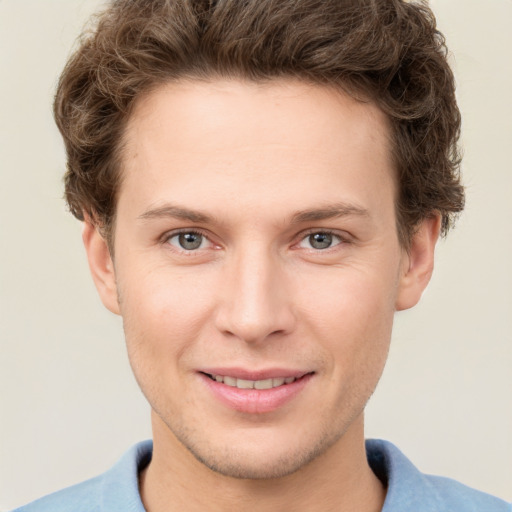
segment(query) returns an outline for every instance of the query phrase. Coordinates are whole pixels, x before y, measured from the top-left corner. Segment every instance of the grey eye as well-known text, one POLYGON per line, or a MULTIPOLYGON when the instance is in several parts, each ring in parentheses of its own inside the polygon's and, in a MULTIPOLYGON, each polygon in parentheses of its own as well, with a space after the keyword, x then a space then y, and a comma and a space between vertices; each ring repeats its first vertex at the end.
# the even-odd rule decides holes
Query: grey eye
POLYGON ((202 243, 202 235, 197 233, 183 233, 179 235, 179 243, 182 248, 188 250, 192 250, 196 249, 200 247, 202 243))
POLYGON ((193 232, 184 232, 173 236, 169 238, 169 243, 174 246, 187 251, 192 251, 198 249, 203 246, 205 242, 205 238, 201 233, 193 232))
POLYGON ((323 233, 319 232, 321 233, 316 233, 309 235, 308 240, 310 245, 315 249, 319 249, 319 250, 328 248, 332 245, 333 241, 333 235, 329 233, 323 233))
POLYGON ((328 249, 334 247, 343 243, 343 239, 339 235, 329 232, 318 231, 305 236, 301 241, 299 245, 302 248, 312 250, 310 249, 318 250, 323 250, 328 249))

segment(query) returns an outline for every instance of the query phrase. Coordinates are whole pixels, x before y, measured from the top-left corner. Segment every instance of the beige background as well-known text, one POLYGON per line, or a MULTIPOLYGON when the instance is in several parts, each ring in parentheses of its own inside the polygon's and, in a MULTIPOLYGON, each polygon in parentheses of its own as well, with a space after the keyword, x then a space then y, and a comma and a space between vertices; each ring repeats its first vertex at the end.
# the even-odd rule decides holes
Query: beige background
MULTIPOLYGON (((150 436, 149 411, 132 377, 124 351, 120 321, 102 308, 89 277, 81 244, 79 224, 65 210, 62 195, 63 150, 49 110, 56 79, 85 18, 100 4, 97 0, 0 0, 0 346, 0 510, 5 510, 94 475, 108 468, 130 444, 150 436)), ((367 435, 392 440, 424 471, 450 476, 512 501, 512 173, 510 152, 512 144, 512 0, 438 0, 431 2, 452 49, 460 102, 464 116, 465 182, 468 187, 468 208, 452 235, 438 247, 436 275, 417 309, 398 315, 390 359, 383 380, 368 408, 367 435)))

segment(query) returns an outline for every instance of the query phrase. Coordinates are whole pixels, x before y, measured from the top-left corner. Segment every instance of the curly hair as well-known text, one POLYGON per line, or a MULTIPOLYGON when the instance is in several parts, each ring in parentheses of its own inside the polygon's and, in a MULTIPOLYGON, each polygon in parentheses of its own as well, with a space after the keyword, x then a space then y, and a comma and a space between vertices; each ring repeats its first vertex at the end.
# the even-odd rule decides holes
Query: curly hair
POLYGON ((458 148, 460 113, 456 104, 454 77, 447 61, 447 50, 443 35, 437 30, 434 15, 424 1, 384 0, 115 0, 98 16, 94 28, 83 34, 77 49, 68 62, 60 78, 54 104, 56 122, 64 139, 67 153, 67 171, 65 177, 65 196, 71 211, 80 221, 89 216, 110 238, 115 221, 116 201, 122 175, 121 142, 126 124, 137 98, 161 84, 186 78, 205 80, 221 77, 258 81, 292 78, 340 89, 358 99, 374 102, 390 119, 393 158, 399 185, 396 209, 399 240, 406 247, 421 220, 436 214, 441 214, 443 236, 464 206, 464 191, 460 181, 460 153, 458 148))

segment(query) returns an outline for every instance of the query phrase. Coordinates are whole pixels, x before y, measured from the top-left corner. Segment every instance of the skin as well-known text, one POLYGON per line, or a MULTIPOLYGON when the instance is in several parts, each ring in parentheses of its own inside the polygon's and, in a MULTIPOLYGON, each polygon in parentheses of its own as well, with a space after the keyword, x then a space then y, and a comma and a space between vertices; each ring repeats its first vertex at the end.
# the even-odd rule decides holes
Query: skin
POLYGON ((381 375, 388 352, 394 312, 415 305, 430 278, 440 221, 435 214, 420 225, 407 252, 400 246, 396 231, 395 200, 397 191, 389 147, 389 128, 385 116, 373 103, 363 103, 327 88, 289 80, 260 84, 221 80, 213 82, 178 82, 161 87, 137 102, 126 129, 122 184, 119 192, 115 231, 115 262, 110 256, 107 244, 91 222, 85 222, 83 236, 95 284, 106 307, 123 317, 128 352, 133 371, 152 408, 154 457, 140 478, 141 496, 148 511, 190 510, 277 511, 381 510, 386 491, 367 465, 364 444, 363 410, 381 375), (213 367, 259 370, 285 368, 312 374, 304 388, 281 408, 265 413, 236 411, 214 398, 198 369, 213 367), (177 230, 199 233, 201 245, 192 251, 181 247, 177 230), (320 249, 310 235, 330 232, 331 246, 320 249))

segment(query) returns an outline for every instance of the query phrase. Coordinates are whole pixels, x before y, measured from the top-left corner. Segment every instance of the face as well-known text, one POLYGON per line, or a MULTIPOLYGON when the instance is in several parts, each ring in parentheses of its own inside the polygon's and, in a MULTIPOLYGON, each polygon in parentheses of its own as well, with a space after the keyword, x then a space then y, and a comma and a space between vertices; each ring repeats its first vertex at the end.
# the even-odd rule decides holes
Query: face
POLYGON ((105 304, 123 317, 128 353, 136 377, 155 414, 160 433, 173 443, 183 445, 199 460, 222 474, 250 478, 274 477, 289 474, 338 445, 356 428, 360 434, 362 411, 381 374, 387 354, 395 309, 419 298, 410 289, 411 258, 399 246, 395 218, 396 186, 390 157, 387 122, 383 114, 372 103, 362 103, 324 87, 282 81, 263 85, 222 81, 210 83, 193 82, 165 85, 139 102, 128 124, 115 232, 115 262, 95 271, 93 242, 88 247, 93 273, 105 304))

